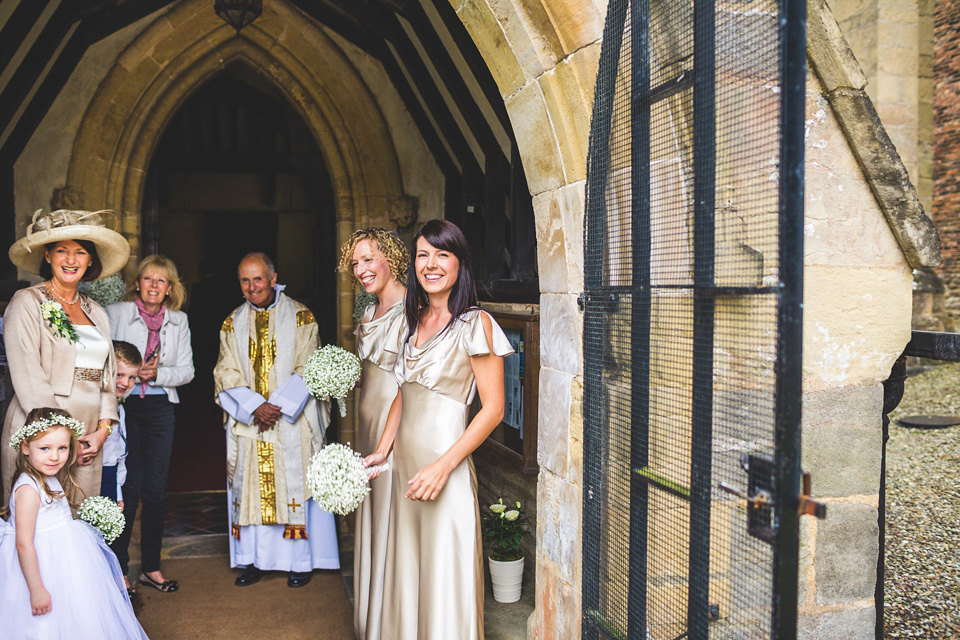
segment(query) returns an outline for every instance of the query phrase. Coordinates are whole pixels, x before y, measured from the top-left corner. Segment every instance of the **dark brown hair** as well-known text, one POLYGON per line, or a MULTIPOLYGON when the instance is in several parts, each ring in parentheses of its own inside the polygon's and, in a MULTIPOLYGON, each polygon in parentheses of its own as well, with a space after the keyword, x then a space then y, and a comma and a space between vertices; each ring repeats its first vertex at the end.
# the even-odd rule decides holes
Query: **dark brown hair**
MULTIPOLYGON (((88 282, 96 280, 102 272, 102 263, 100 259, 95 245, 92 241, 86 240, 73 240, 90 254, 91 260, 80 281, 88 282)), ((46 280, 52 279, 52 267, 45 259, 41 259, 39 271, 39 275, 46 280)), ((52 250, 59 241, 45 244, 45 251, 52 250)))
POLYGON ((459 259, 458 277, 448 299, 448 309, 452 315, 451 319, 441 331, 447 331, 459 317, 468 310, 479 308, 475 283, 472 271, 472 262, 466 239, 462 231, 454 223, 440 219, 433 219, 421 226, 412 239, 410 263, 407 278, 407 292, 405 302, 405 313, 408 324, 408 338, 412 336, 418 326, 421 312, 428 304, 428 297, 417 279, 415 264, 418 240, 422 238, 434 247, 451 253, 459 259))

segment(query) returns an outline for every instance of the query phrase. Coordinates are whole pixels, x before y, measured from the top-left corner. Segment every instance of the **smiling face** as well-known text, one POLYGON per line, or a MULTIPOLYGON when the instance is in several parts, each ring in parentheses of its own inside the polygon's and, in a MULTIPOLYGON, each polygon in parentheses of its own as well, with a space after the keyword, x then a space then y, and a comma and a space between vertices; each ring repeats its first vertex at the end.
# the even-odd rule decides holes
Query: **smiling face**
POLYGON ((27 459, 31 467, 45 476, 54 476, 66 465, 70 458, 72 433, 67 427, 58 426, 50 428, 32 441, 21 444, 21 452, 27 459))
POLYGON ((372 240, 360 240, 355 246, 351 264, 354 276, 361 284, 366 292, 373 294, 379 297, 389 283, 394 280, 389 263, 380 251, 378 245, 372 240))
POLYGON ((55 283, 63 288, 72 289, 76 288, 93 259, 88 251, 75 241, 71 240, 59 241, 52 247, 45 251, 45 260, 50 264, 52 272, 52 278, 55 283))
POLYGON ((274 294, 274 289, 277 279, 277 273, 270 274, 267 266, 260 258, 245 258, 238 267, 238 276, 244 298, 255 307, 260 308, 268 307, 273 302, 274 294))
POLYGON ((121 397, 134 386, 138 375, 139 367, 123 361, 117 358, 117 371, 115 385, 115 391, 117 398, 121 397))
POLYGON ((159 310, 159 308, 164 302, 172 286, 166 273, 162 268, 153 266, 145 269, 137 280, 138 296, 147 308, 152 311, 159 310))
POLYGON ((460 260, 451 252, 434 247, 422 237, 417 240, 417 248, 415 258, 415 271, 419 284, 429 296, 444 295, 449 295, 458 280, 460 260))

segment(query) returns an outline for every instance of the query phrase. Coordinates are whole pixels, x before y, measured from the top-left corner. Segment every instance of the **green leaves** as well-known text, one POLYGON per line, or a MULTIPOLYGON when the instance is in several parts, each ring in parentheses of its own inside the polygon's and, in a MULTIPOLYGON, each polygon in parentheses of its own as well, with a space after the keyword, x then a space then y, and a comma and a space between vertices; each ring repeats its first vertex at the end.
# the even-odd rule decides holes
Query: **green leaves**
POLYGON ((521 543, 523 536, 530 534, 526 527, 527 519, 519 501, 515 502, 516 509, 509 509, 501 497, 498 502, 489 506, 489 514, 482 520, 482 534, 491 558, 500 561, 507 561, 516 560, 522 557, 521 543))

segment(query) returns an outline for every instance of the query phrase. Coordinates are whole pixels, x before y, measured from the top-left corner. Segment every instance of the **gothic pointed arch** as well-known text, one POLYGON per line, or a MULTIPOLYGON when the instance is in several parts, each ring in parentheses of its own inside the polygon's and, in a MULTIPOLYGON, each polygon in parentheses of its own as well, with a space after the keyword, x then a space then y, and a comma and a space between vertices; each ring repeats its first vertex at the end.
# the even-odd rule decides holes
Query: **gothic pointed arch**
POLYGON ((119 212, 123 234, 131 241, 133 264, 139 254, 140 215, 148 165, 168 121, 194 90, 232 62, 243 62, 272 83, 302 117, 320 147, 334 191, 338 235, 347 234, 369 216, 386 210, 390 202, 403 195, 400 166, 385 118, 363 78, 334 40, 285 0, 276 0, 266 5, 262 16, 238 35, 215 14, 206 0, 187 0, 158 15, 118 57, 89 104, 73 145, 66 183, 83 191, 87 208, 108 208, 119 212), (313 51, 310 64, 304 63, 304 51, 313 51))

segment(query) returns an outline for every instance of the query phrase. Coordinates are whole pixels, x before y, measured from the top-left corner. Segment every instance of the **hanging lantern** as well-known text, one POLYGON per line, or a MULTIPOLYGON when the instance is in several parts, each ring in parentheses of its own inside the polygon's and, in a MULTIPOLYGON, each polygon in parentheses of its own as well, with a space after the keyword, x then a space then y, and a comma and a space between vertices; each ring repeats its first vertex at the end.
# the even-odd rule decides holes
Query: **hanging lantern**
POLYGON ((226 22, 236 30, 238 35, 242 28, 254 21, 262 12, 262 0, 215 0, 214 5, 215 12, 226 22))

